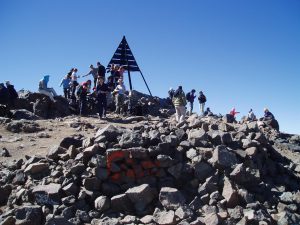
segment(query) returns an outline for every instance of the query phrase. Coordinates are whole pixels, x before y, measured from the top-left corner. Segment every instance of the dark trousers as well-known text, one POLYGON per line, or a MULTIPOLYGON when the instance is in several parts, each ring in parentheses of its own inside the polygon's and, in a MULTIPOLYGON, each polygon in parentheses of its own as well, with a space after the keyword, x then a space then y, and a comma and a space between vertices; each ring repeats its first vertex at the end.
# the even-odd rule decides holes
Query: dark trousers
POLYGON ((86 114, 86 104, 87 102, 86 97, 82 97, 79 99, 79 103, 80 115, 82 115, 86 114))
POLYGON ((70 97, 70 89, 68 88, 63 88, 64 96, 64 97, 69 99, 70 97))
POLYGON ((78 82, 77 81, 73 81, 72 86, 72 96, 75 96, 75 92, 77 85, 78 87, 78 82))
POLYGON ((107 101, 106 96, 102 96, 98 98, 98 102, 99 116, 100 118, 105 117, 106 117, 107 105, 107 101))

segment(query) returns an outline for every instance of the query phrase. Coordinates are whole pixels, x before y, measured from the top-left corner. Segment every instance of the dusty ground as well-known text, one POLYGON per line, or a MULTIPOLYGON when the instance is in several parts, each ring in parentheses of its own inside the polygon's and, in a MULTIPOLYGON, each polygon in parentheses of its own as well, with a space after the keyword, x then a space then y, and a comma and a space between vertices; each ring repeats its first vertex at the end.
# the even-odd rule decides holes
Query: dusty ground
POLYGON ((84 117, 80 118, 75 116, 63 119, 57 120, 38 120, 36 121, 40 126, 46 130, 35 133, 13 133, 6 130, 5 126, 0 124, 0 134, 3 138, 0 138, 0 151, 4 146, 9 152, 12 157, 4 157, 0 156, 0 162, 17 159, 24 158, 26 154, 30 156, 35 155, 40 155, 45 156, 51 146, 58 144, 62 139, 62 138, 70 136, 74 134, 81 134, 86 137, 90 137, 94 136, 97 130, 105 126, 109 123, 111 123, 119 127, 132 127, 132 124, 126 124, 120 123, 111 118, 110 122, 103 120, 100 121, 98 118, 88 117, 84 117), (75 122, 84 124, 78 128, 74 128, 69 125, 75 122), (85 124, 90 124, 94 126, 94 128, 90 128, 83 125, 85 124))

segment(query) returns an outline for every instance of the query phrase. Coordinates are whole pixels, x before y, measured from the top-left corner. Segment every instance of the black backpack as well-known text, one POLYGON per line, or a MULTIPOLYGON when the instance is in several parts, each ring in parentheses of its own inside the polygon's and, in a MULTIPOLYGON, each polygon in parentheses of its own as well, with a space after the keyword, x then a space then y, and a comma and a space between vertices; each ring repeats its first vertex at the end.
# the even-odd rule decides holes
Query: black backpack
POLYGON ((189 91, 186 95, 186 100, 189 101, 190 101, 191 96, 189 91))

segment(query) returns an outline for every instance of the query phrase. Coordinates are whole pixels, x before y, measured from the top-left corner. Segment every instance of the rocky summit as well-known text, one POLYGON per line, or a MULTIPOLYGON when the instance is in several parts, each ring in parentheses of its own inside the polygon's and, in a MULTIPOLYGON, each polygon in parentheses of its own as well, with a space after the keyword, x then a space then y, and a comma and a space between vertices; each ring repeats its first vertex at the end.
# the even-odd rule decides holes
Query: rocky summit
MULTIPOLYGON (((56 145, 52 144, 51 137, 29 113, 30 120, 24 119, 20 121, 1 118, 1 124, 8 132, 35 133, 48 140, 48 153, 41 156, 32 154, 25 159, 5 160, 0 164, 0 225, 42 225, 81 225, 156 224, 207 225, 286 224, 300 224, 300 194, 299 190, 300 178, 300 136, 281 133, 264 122, 236 122, 215 116, 200 117, 194 114, 181 124, 176 124, 174 116, 165 118, 152 116, 132 118, 122 121, 132 125, 125 127, 106 121, 99 127, 78 122, 69 126, 76 128, 77 135, 67 135, 56 145), (89 135, 84 131, 89 128, 89 135)), ((2 157, 9 159, 10 149, 2 149, 2 157)), ((67 119, 62 119, 51 123, 62 122, 67 119)), ((1 141, 6 138, 2 134, 1 141)))

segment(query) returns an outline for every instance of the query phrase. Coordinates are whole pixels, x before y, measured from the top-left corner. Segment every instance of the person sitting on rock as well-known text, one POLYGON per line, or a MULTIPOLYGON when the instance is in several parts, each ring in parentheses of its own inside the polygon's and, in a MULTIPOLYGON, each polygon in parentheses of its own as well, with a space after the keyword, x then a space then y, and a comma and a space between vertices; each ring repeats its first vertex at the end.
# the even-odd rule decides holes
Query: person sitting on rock
POLYGON ((238 113, 239 113, 241 112, 236 112, 236 109, 234 108, 233 107, 229 114, 233 116, 235 118, 238 113))
POLYGON ((211 108, 207 107, 203 114, 205 116, 212 116, 213 114, 210 109, 211 108))
POLYGON ((275 119, 274 115, 266 108, 264 108, 264 115, 263 120, 270 120, 275 119))
POLYGON ((182 88, 182 86, 179 86, 177 90, 174 93, 174 97, 173 95, 172 101, 176 111, 176 120, 179 124, 185 121, 186 110, 185 105, 186 107, 186 97, 184 92, 182 88))
POLYGON ((18 97, 18 94, 14 87, 15 86, 11 84, 10 81, 6 81, 6 85, 8 93, 8 103, 10 107, 11 108, 15 106, 15 101, 18 97))
POLYGON ((54 89, 53 88, 49 88, 47 87, 49 80, 50 75, 45 75, 39 82, 39 87, 38 91, 43 94, 47 95, 52 101, 56 101, 54 99, 55 95, 56 97, 57 95, 54 89))
POLYGON ((60 86, 63 86, 64 97, 68 99, 70 98, 70 88, 71 78, 71 74, 67 74, 67 76, 65 76, 62 80, 60 84, 60 86))
POLYGON ((8 103, 9 96, 8 91, 4 84, 2 83, 0 83, 0 104, 5 105, 9 104, 8 103))
POLYGON ((252 109, 250 109, 249 113, 248 111, 247 120, 250 121, 255 121, 256 119, 256 117, 252 109))
POLYGON ((119 79, 118 82, 118 84, 113 92, 113 93, 115 96, 116 112, 119 115, 124 113, 124 104, 126 88, 124 84, 122 79, 119 79))

